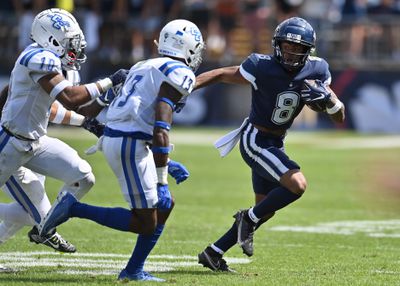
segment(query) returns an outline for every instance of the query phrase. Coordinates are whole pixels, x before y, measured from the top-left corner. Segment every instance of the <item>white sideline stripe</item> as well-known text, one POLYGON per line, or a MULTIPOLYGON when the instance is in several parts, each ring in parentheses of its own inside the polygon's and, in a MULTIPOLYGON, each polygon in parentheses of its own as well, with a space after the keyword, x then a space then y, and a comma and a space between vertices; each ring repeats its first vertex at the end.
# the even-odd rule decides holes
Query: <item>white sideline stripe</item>
POLYGON ((328 234, 351 235, 358 233, 363 233, 369 237, 396 238, 400 238, 400 220, 393 219, 395 220, 366 221, 340 221, 323 223, 319 223, 315 225, 311 226, 276 226, 269 229, 275 231, 301 232, 310 233, 328 234))

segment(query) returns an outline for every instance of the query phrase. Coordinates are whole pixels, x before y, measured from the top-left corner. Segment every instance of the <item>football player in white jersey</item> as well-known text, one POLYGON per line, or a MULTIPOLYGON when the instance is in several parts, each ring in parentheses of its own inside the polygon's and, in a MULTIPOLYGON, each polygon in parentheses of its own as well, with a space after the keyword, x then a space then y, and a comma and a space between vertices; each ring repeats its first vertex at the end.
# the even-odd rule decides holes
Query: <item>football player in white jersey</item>
POLYGON ((134 251, 127 265, 120 273, 118 280, 165 281, 153 276, 143 270, 145 261, 163 231, 165 223, 174 205, 173 199, 168 188, 168 171, 179 183, 187 178, 189 172, 180 164, 169 160, 170 145, 169 140, 169 131, 171 127, 173 111, 182 103, 191 92, 195 83, 194 72, 201 63, 204 44, 201 33, 196 25, 186 20, 173 20, 161 29, 158 45, 158 51, 161 57, 139 62, 131 68, 121 91, 109 107, 104 135, 101 145, 104 155, 118 179, 124 197, 131 209, 97 207, 78 202, 74 196, 67 192, 62 192, 44 220, 39 227, 39 231, 46 232, 72 217, 85 218, 114 229, 132 232, 139 234, 134 251))
MULTIPOLYGON (((65 240, 54 230, 40 237, 36 226, 47 213, 51 206, 47 195, 44 188, 45 176, 34 172, 24 167, 20 167, 15 174, 12 175, 2 188, 9 197, 17 202, 13 203, 0 203, 0 243, 1 244, 5 242, 19 231, 23 226, 35 226, 29 231, 28 236, 31 242, 43 244, 61 252, 76 252, 75 246, 65 240)), ((99 137, 104 126, 94 119, 85 118, 84 116, 73 111, 67 110, 56 100, 51 107, 49 121, 56 124, 61 124, 77 126, 82 126, 99 137)), ((79 66, 72 70, 64 71, 67 80, 76 85, 80 84, 79 66)), ((96 102, 101 107, 105 106, 110 97, 114 95, 111 88, 107 93, 98 98, 96 102)), ((0 92, 0 120, 1 118, 2 110, 7 99, 8 85, 0 92)), ((7 267, 0 270, 0 272, 7 271, 7 267)))
MULTIPOLYGON (((71 192, 80 199, 94 184, 94 177, 89 164, 78 156, 77 152, 60 140, 46 136, 48 120, 52 103, 57 100, 70 109, 76 109, 81 105, 99 96, 111 87, 124 81, 127 73, 121 69, 109 77, 94 83, 75 86, 63 76, 62 70, 75 69, 86 59, 83 50, 85 44, 83 34, 74 17, 69 13, 61 9, 47 9, 36 16, 32 25, 31 38, 35 43, 27 47, 18 58, 11 75, 7 99, 2 114, 0 132, 0 187, 11 180, 12 176, 17 176, 18 181, 41 184, 39 180, 29 176, 30 172, 25 172, 23 166, 43 175, 48 175, 66 182, 62 189, 71 192)), ((15 192, 14 199, 31 210, 36 208, 30 208, 29 195, 25 193, 15 184, 9 184, 15 192)), ((36 222, 40 221, 40 215, 33 216, 36 222)))

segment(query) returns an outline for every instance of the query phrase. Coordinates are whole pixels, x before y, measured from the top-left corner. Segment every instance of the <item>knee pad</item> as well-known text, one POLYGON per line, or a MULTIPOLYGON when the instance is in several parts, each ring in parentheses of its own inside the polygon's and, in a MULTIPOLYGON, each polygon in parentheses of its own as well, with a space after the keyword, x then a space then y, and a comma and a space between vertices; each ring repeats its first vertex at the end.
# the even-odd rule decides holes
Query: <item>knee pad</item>
POLYGON ((82 179, 73 183, 74 184, 69 185, 65 185, 62 190, 65 190, 71 193, 79 200, 92 188, 95 182, 95 178, 94 173, 90 172, 82 179))

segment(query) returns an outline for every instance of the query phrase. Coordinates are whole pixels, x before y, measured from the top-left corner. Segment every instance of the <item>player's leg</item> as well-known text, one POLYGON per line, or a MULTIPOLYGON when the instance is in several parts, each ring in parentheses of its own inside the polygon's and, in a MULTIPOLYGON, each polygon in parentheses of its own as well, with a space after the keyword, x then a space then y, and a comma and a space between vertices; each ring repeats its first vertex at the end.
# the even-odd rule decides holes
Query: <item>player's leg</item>
MULTIPOLYGON (((231 248, 237 243, 237 226, 235 221, 230 229, 215 242, 206 248, 203 252, 199 254, 199 263, 205 267, 209 268, 214 271, 232 272, 233 270, 227 265, 225 260, 222 259, 222 256, 231 248)), ((257 204, 265 198, 269 191, 273 189, 280 184, 267 180, 259 175, 253 171, 252 174, 253 191, 255 192, 255 203, 257 204)), ((256 229, 263 223, 270 219, 275 213, 271 213, 262 218, 256 226, 256 229)))
POLYGON ((306 182, 304 177, 299 170, 300 168, 298 164, 290 159, 285 153, 283 149, 283 142, 281 138, 275 138, 260 132, 252 126, 250 124, 243 133, 240 147, 241 153, 243 158, 253 171, 263 178, 280 183, 280 185, 268 192, 265 198, 249 210, 241 211, 236 214, 236 222, 238 226, 238 242, 241 246, 245 254, 251 256, 253 252, 253 241, 252 237, 256 224, 264 217, 284 207, 300 198, 306 187, 306 182))
POLYGON ((43 244, 61 252, 75 252, 76 250, 75 246, 65 240, 57 233, 55 229, 50 232, 40 236, 36 225, 45 217, 51 206, 44 189, 44 183, 45 177, 39 174, 35 174, 31 170, 21 167, 10 178, 6 183, 3 189, 8 196, 17 202, 1 208, 0 214, 4 221, 26 225, 34 227, 29 231, 28 236, 31 242, 43 244))
POLYGON ((63 181, 65 184, 59 192, 66 191, 74 195, 77 199, 81 199, 91 188, 94 184, 95 180, 91 167, 86 161, 81 158, 75 150, 65 143, 60 140, 46 136, 40 137, 40 148, 32 158, 24 165, 35 172, 63 181))

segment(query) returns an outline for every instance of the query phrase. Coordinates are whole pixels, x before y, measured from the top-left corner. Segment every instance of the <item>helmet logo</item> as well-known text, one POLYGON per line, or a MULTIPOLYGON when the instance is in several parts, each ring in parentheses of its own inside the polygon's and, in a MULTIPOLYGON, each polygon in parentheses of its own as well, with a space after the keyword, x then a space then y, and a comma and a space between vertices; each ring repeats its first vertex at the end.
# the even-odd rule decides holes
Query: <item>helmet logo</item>
POLYGON ((191 33, 194 37, 196 42, 200 42, 202 38, 201 32, 196 28, 195 27, 191 27, 190 30, 190 35, 191 33))
POLYGON ((56 14, 52 15, 47 15, 51 20, 52 22, 53 20, 53 25, 52 25, 55 29, 59 30, 63 27, 70 27, 70 23, 67 21, 63 21, 63 19, 60 15, 56 14))
POLYGON ((286 37, 289 39, 292 39, 296 41, 300 41, 301 39, 301 35, 297 34, 287 33, 286 37))

